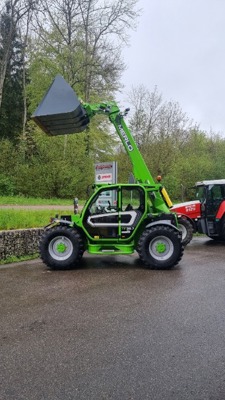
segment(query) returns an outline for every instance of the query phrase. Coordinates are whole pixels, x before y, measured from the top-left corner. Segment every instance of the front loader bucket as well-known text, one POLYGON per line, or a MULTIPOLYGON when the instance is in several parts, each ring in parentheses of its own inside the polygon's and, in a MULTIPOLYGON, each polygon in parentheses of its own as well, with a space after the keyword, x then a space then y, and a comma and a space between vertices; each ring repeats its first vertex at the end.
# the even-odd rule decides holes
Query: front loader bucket
POLYGON ((64 79, 61 75, 57 75, 56 77, 44 96, 41 102, 33 114, 31 118, 39 125, 42 130, 50 136, 69 134, 80 132, 86 128, 89 122, 89 119, 76 94, 72 88, 64 79))

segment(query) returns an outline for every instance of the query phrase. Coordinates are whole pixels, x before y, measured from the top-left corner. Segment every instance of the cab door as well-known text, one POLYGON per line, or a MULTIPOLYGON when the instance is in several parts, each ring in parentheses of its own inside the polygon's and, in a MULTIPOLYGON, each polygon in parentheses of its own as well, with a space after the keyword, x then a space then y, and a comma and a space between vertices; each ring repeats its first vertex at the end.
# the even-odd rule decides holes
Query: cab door
POLYGON ((206 218, 209 220, 214 220, 221 204, 221 203, 224 199, 224 191, 222 190, 225 188, 221 185, 210 185, 208 188, 207 192, 206 207, 206 218))
POLYGON ((125 185, 121 187, 121 205, 120 210, 121 208, 120 217, 120 235, 121 239, 125 239, 130 237, 141 220, 145 210, 145 195, 144 191, 142 187, 137 185, 125 185))
POLYGON ((115 186, 106 189, 104 188, 100 189, 92 199, 84 213, 83 221, 83 225, 88 234, 94 239, 117 238, 119 233, 119 186, 115 186))

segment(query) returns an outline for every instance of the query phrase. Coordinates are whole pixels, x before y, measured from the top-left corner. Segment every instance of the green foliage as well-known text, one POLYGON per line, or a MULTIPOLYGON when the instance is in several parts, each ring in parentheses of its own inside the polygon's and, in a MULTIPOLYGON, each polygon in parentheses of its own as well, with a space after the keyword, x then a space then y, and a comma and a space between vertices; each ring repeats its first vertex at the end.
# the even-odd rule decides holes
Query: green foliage
POLYGON ((190 188, 198 181, 206 179, 221 179, 225 177, 225 169, 223 166, 223 160, 225 152, 225 142, 223 138, 215 137, 215 142, 213 138, 209 138, 204 132, 194 130, 190 132, 189 139, 183 144, 182 149, 179 153, 179 157, 176 158, 169 171, 163 177, 163 182, 171 196, 173 201, 182 200, 190 200, 191 193, 190 188))
POLYGON ((8 196, 12 196, 14 192, 15 188, 14 189, 14 184, 11 178, 2 174, 0 174, 0 196, 3 195, 8 196))
POLYGON ((18 162, 18 154, 16 146, 9 140, 5 139, 0 140, 0 147, 1 151, 0 164, 0 173, 9 174, 11 175, 9 176, 13 176, 17 162, 18 162))
POLYGON ((118 166, 118 182, 124 183, 128 183, 129 177, 132 172, 132 165, 129 159, 129 158, 125 152, 122 148, 119 148, 117 152, 114 156, 114 160, 117 162, 118 166))
POLYGON ((25 163, 19 165, 16 174, 17 189, 18 193, 23 193, 23 195, 36 197, 37 196, 47 198, 53 197, 66 198, 73 198, 75 194, 78 196, 83 196, 86 186, 93 182, 93 169, 91 161, 85 154, 85 149, 81 141, 78 145, 76 137, 67 138, 67 142, 64 141, 65 138, 50 138, 43 135, 37 137, 37 148, 38 154, 33 156, 25 163))
POLYGON ((0 174, 8 177, 14 186, 14 194, 26 196, 48 198, 56 197, 63 198, 73 198, 77 196, 85 199, 87 187, 94 183, 94 163, 113 159, 113 141, 107 133, 107 129, 103 130, 93 126, 90 131, 76 135, 71 135, 56 137, 49 137, 43 133, 36 127, 31 129, 29 140, 21 141, 16 147, 9 140, 1 140, 0 174))
POLYGON ((5 82, 4 88, 2 105, 0 109, 0 138, 8 138, 13 141, 17 141, 23 126, 23 108, 22 85, 21 76, 19 76, 19 72, 17 71, 16 75, 10 75, 10 71, 7 75, 5 82))

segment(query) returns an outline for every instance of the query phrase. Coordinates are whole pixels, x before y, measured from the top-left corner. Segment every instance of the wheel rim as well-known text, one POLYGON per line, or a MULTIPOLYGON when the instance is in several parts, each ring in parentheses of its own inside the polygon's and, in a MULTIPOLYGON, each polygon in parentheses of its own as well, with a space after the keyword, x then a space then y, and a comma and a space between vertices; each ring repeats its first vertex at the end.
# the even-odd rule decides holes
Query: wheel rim
POLYGON ((159 236, 151 240, 151 242, 149 244, 149 252, 152 257, 158 260, 165 260, 169 259, 172 255, 174 251, 174 246, 172 242, 168 237, 164 236, 159 236))
POLYGON ((68 259, 71 255, 73 251, 73 246, 72 242, 68 238, 64 236, 59 236, 61 237, 56 237, 51 240, 48 247, 49 253, 53 259, 62 261, 68 259))
POLYGON ((178 227, 182 235, 182 240, 184 240, 186 238, 187 234, 187 230, 183 224, 179 224, 178 227))

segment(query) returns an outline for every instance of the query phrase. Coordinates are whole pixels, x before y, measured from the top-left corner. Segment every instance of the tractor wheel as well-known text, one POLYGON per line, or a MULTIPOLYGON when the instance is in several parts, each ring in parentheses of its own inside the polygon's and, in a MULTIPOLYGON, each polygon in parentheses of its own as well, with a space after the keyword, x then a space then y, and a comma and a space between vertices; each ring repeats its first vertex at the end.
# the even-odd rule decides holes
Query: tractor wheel
POLYGON ((222 236, 213 236, 207 235, 209 238, 217 242, 224 242, 225 240, 225 238, 222 236))
POLYGON ((186 219, 187 218, 179 218, 178 221, 178 227, 181 232, 182 236, 182 244, 185 246, 192 240, 193 236, 193 228, 191 222, 186 219))
POLYGON ((220 224, 221 234, 219 240, 224 241, 225 241, 225 216, 223 216, 223 217, 220 224))
POLYGON ((174 229, 168 226, 162 225, 158 225, 145 230, 142 234, 139 240, 137 248, 140 258, 148 268, 153 269, 170 269, 176 265, 181 259, 184 251, 184 247, 181 241, 180 233, 174 229))
POLYGON ((57 226, 45 231, 42 236, 39 245, 40 255, 43 261, 46 265, 52 269, 68 269, 74 267, 76 263, 80 260, 83 254, 84 250, 84 245, 81 236, 77 230, 66 226, 57 226))
POLYGON ((221 221, 220 222, 220 226, 219 224, 220 230, 220 231, 218 235, 212 235, 214 236, 207 235, 209 238, 214 240, 215 241, 220 242, 224 242, 225 240, 225 219, 224 215, 221 221))

